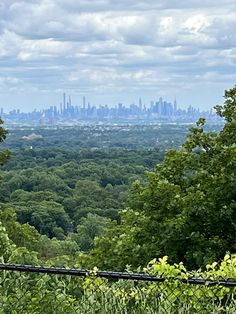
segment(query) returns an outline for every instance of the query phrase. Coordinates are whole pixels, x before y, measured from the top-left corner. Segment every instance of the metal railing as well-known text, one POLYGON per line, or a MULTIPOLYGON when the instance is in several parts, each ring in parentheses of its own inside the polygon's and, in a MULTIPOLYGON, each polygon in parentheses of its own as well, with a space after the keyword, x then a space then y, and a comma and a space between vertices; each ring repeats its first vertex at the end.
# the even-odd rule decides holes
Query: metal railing
POLYGON ((107 313, 136 314, 193 313, 212 313, 227 314, 236 313, 236 281, 222 279, 216 280, 201 278, 156 277, 152 275, 141 273, 117 272, 80 270, 75 269, 8 264, 0 264, 0 314, 55 314, 78 314, 103 314, 107 313))

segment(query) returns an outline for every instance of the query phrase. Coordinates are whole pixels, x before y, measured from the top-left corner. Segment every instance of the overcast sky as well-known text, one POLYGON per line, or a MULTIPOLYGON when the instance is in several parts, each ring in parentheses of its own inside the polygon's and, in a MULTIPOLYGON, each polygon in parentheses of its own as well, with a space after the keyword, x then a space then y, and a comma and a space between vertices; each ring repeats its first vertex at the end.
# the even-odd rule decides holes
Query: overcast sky
POLYGON ((176 97, 179 105, 185 107, 190 104, 203 109, 210 108, 217 103, 222 103, 225 89, 233 87, 236 81, 236 0, 231 0, 184 0, 115 0, 25 0, 20 1, 8 0, 0 0, 0 106, 7 110, 18 107, 23 110, 31 110, 52 105, 59 105, 64 91, 71 95, 73 104, 81 104, 83 95, 94 104, 105 104, 114 105, 120 102, 127 104, 138 102, 140 96, 146 104, 162 96, 170 102, 176 97))

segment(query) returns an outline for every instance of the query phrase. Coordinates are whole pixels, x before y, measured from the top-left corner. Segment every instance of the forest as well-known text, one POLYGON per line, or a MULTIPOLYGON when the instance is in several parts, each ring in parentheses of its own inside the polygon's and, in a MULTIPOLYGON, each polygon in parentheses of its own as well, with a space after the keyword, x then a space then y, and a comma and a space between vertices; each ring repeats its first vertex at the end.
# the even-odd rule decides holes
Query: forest
POLYGON ((10 158, 1 168, 1 175, 2 181, 0 186, 1 220, 17 246, 24 247, 31 251, 36 251, 44 261, 62 255, 67 255, 69 259, 73 261, 78 252, 88 252, 93 248, 95 237, 102 233, 106 226, 113 221, 119 223, 120 219, 119 211, 125 207, 129 188, 135 180, 145 181, 145 172, 150 170, 163 159, 164 149, 167 144, 171 147, 180 145, 187 132, 187 128, 174 126, 170 128, 165 126, 139 126, 133 127, 127 126, 81 126, 81 128, 62 128, 54 129, 18 127, 8 130, 7 138, 2 144, 3 148, 10 152, 10 158), (19 235, 16 234, 16 224, 19 229, 19 235), (14 234, 9 231, 14 229, 14 234), (67 249, 71 246, 71 251, 67 249))

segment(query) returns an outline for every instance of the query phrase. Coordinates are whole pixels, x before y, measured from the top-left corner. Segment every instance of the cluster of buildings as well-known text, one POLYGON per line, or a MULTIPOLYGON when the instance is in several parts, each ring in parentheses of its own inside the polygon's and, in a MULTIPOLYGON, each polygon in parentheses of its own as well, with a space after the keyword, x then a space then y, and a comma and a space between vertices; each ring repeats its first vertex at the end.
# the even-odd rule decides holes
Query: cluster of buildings
POLYGON ((172 103, 166 101, 161 98, 157 101, 151 101, 148 106, 143 103, 140 97, 138 104, 133 104, 126 106, 121 103, 114 107, 110 107, 107 105, 102 105, 96 106, 86 102, 85 96, 83 97, 83 101, 81 106, 72 104, 71 97, 66 97, 65 92, 60 106, 51 106, 47 109, 37 110, 28 113, 22 112, 18 109, 5 113, 2 107, 0 110, 0 116, 7 122, 27 122, 31 121, 40 125, 54 125, 69 122, 73 123, 86 122, 139 122, 143 122, 147 121, 152 122, 194 122, 201 117, 205 117, 211 121, 217 121, 218 118, 213 110, 201 111, 191 106, 186 109, 178 108, 176 100, 172 103))

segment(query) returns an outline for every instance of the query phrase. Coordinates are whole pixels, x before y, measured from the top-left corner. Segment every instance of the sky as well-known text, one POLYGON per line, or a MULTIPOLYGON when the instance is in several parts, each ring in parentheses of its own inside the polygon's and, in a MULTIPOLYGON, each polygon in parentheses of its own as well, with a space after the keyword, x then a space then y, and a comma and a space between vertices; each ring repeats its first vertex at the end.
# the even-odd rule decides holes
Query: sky
POLYGON ((208 109, 219 103, 223 103, 224 90, 233 87, 236 81, 236 0, 187 0, 115 0, 0 0, 0 107, 7 111, 15 107, 25 111, 61 104, 63 92, 71 96, 73 105, 81 105, 83 96, 94 105, 105 104, 113 106, 119 103, 129 104, 138 102, 139 96, 147 104, 162 97, 168 101, 172 101, 176 98, 179 106, 184 108, 190 105, 204 109, 208 109))

